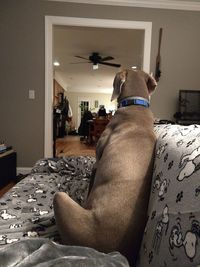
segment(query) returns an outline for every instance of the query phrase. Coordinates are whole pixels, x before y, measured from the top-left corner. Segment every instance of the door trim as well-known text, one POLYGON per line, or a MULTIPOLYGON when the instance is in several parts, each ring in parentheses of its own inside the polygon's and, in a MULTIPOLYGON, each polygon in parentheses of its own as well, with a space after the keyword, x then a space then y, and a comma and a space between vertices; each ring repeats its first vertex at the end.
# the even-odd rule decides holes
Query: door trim
POLYGON ((44 132, 44 157, 53 157, 53 54, 53 25, 78 26, 93 27, 108 28, 131 29, 139 29, 144 30, 144 47, 143 68, 145 71, 150 72, 150 62, 151 42, 152 26, 152 22, 137 21, 98 19, 71 17, 45 16, 45 97, 44 132))

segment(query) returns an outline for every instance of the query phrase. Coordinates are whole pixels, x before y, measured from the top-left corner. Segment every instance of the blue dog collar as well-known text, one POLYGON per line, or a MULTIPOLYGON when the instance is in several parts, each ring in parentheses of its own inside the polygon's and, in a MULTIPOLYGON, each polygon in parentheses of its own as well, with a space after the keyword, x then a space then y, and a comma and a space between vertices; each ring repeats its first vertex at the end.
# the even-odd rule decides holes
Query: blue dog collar
POLYGON ((149 107, 150 105, 149 101, 147 99, 140 97, 134 97, 130 98, 127 98, 121 101, 120 101, 119 105, 119 109, 121 107, 125 107, 131 105, 138 105, 146 107, 149 107))

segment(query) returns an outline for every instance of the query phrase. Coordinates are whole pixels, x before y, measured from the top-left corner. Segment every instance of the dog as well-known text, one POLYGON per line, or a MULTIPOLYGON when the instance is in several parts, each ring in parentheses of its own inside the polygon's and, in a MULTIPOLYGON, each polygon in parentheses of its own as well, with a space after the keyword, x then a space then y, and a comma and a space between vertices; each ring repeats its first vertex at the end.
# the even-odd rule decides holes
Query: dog
POLYGON ((154 149, 156 140, 153 128, 153 124, 154 120, 153 115, 149 108, 149 99, 150 95, 154 90, 157 84, 154 78, 143 71, 125 70, 116 74, 113 84, 114 89, 111 100, 117 99, 119 107, 111 120, 102 134, 96 146, 96 162, 93 171, 93 177, 89 194, 84 207, 81 207, 66 194, 62 192, 56 193, 54 197, 54 208, 56 223, 62 240, 64 244, 86 246, 91 247, 105 253, 113 251, 117 251, 126 256, 132 266, 135 262, 136 258, 138 254, 146 221, 147 208, 152 175, 154 155, 154 149))

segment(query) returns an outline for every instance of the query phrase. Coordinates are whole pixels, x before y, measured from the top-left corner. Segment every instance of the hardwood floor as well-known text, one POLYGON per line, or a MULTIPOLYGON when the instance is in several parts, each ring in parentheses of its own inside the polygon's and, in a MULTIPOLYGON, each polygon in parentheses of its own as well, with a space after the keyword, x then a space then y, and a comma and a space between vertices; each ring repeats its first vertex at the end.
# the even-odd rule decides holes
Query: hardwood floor
POLYGON ((60 157, 65 156, 70 156, 74 155, 76 156, 80 155, 87 156, 95 156, 95 145, 90 145, 80 141, 80 136, 77 136, 69 135, 63 138, 60 138, 56 140, 56 156, 60 157))
POLYGON ((10 183, 1 189, 0 190, 0 198, 8 191, 15 185, 15 182, 12 182, 10 183))

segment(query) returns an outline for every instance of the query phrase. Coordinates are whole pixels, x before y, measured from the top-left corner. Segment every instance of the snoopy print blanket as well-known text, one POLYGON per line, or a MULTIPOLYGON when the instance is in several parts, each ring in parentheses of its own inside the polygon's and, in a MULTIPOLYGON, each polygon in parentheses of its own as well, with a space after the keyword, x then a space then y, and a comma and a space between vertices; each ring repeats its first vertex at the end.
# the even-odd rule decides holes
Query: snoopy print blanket
POLYGON ((57 241, 58 235, 56 229, 52 205, 55 192, 60 191, 66 192, 75 200, 82 205, 87 193, 92 167, 95 160, 93 157, 65 157, 67 158, 55 159, 42 159, 37 162, 28 176, 18 183, 7 193, 0 199, 0 248, 3 246, 23 239, 35 237, 47 237, 57 241))
POLYGON ((55 192, 62 191, 67 193, 78 203, 82 206, 87 195, 92 167, 95 161, 94 157, 81 156, 77 157, 71 157, 39 160, 35 165, 29 175, 15 186, 6 194, 0 200, 0 267, 8 267, 15 266, 20 267, 41 266, 39 267, 64 266, 114 266, 129 267, 128 262, 120 253, 116 252, 105 254, 90 248, 81 247, 65 246, 59 244, 59 238, 55 223, 52 204, 55 192))
POLYGON ((155 155, 154 167, 148 212, 148 221, 145 230, 137 267, 175 267, 179 266, 184 267, 195 267, 200 266, 200 125, 181 126, 179 125, 157 125, 155 129, 157 136, 157 141, 155 155))

